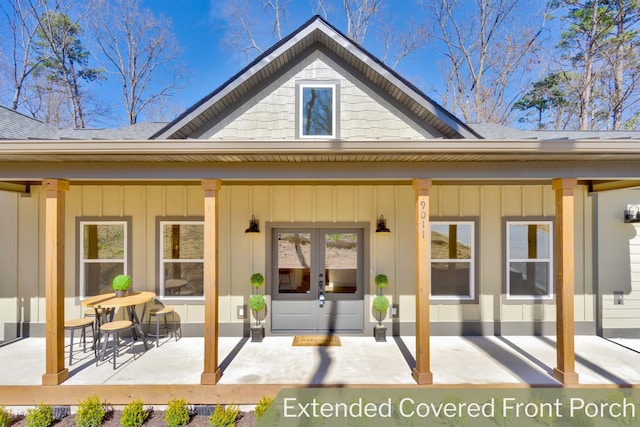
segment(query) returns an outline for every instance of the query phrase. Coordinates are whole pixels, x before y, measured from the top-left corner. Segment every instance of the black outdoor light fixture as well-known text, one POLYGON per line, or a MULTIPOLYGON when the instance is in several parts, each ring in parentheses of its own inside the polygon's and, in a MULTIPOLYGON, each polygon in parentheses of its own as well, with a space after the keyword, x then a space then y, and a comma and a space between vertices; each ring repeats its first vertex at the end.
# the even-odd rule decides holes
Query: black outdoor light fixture
POLYGON ((633 223, 640 222, 640 206, 636 205, 629 205, 629 207, 625 210, 624 211, 624 222, 627 223, 633 223))
POLYGON ((248 227, 245 231, 245 233, 260 233, 259 225, 257 220, 256 220, 254 215, 252 215, 250 222, 249 229, 248 227))
POLYGON ((391 233, 390 229, 386 226, 386 221, 383 215, 380 215, 380 216, 377 221, 377 224, 376 233, 391 233))

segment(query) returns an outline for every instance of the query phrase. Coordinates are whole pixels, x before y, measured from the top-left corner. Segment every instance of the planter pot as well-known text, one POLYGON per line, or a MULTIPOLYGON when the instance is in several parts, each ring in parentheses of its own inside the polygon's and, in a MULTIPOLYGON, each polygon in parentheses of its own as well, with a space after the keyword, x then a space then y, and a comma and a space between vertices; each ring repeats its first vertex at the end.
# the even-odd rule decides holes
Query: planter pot
POLYGON ((382 325, 376 325, 374 328, 374 335, 376 342, 386 342, 386 333, 387 329, 386 326, 382 325))
POLYGON ((251 329, 251 342, 262 342, 263 339, 265 334, 264 329, 264 327, 260 326, 252 326, 251 329))
POLYGON ((117 290, 115 291, 116 297, 123 297, 127 295, 127 290, 117 290))

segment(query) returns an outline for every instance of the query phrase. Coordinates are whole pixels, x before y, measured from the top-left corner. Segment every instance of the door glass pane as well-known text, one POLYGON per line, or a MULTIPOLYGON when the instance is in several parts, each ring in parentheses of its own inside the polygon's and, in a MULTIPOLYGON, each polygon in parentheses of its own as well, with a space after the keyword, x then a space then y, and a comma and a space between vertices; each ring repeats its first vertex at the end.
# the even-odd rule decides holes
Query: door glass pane
POLYGON ((280 293, 310 293, 311 255, 311 233, 284 233, 278 233, 278 280, 280 293))
POLYGON ((325 275, 326 279, 325 292, 330 293, 356 293, 357 289, 358 248, 358 235, 355 233, 325 233, 325 275))

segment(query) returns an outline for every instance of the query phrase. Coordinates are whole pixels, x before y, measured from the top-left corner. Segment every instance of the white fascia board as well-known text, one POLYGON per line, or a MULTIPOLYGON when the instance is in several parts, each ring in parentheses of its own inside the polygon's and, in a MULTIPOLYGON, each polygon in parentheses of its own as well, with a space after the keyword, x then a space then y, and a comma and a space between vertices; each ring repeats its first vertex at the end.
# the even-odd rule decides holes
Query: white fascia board
POLYGON ((554 141, 526 140, 496 140, 439 139, 435 140, 407 141, 314 141, 305 140, 285 141, 230 141, 196 140, 84 141, 34 140, 26 141, 0 141, 0 155, 59 154, 84 154, 88 155, 109 154, 174 154, 178 155, 199 154, 248 154, 289 153, 293 154, 342 153, 405 153, 409 152, 424 153, 504 153, 508 154, 525 153, 535 154, 554 153, 579 154, 640 154, 640 140, 558 140, 554 141))

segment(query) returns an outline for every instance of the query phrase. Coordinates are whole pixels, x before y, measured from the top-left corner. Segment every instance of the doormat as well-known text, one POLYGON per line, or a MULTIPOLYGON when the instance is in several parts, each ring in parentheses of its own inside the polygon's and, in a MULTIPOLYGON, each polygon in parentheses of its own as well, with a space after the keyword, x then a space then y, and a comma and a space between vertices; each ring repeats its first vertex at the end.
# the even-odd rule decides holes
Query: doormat
POLYGON ((332 335, 331 336, 317 335, 305 335, 303 336, 295 336, 293 340, 292 346, 341 346, 340 337, 332 335))

